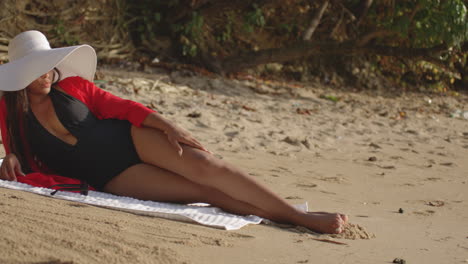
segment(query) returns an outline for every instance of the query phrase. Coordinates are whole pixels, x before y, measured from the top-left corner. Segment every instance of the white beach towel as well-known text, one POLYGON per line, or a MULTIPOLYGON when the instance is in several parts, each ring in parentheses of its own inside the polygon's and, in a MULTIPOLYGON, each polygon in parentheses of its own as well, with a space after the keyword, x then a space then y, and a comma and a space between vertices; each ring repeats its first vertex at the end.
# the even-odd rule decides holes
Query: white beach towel
MULTIPOLYGON (((241 216, 227 213, 218 208, 208 206, 204 204, 183 205, 170 203, 147 201, 140 200, 128 197, 124 197, 96 191, 89 191, 87 196, 76 193, 62 191, 58 191, 55 195, 49 195, 53 190, 48 188, 36 187, 27 184, 16 182, 0 180, 0 187, 30 192, 51 197, 103 207, 130 212, 136 214, 159 217, 174 220, 199 223, 200 224, 227 230, 237 230, 249 224, 258 224, 267 219, 256 216, 241 216)), ((307 203, 295 206, 301 210, 307 211, 307 203)))
POLYGON ((194 222, 205 225, 228 230, 234 230, 239 229, 248 224, 259 224, 263 219, 257 216, 240 216, 227 213, 218 208, 207 206, 200 206, 204 204, 188 205, 184 205, 140 200, 128 197, 124 197, 96 191, 89 191, 88 196, 77 193, 59 191, 53 196, 49 195, 53 190, 48 188, 36 187, 27 184, 16 182, 0 180, 0 187, 30 192, 51 197, 98 206, 119 210, 130 212, 142 215, 155 216, 175 220, 189 222, 194 222))
MULTIPOLYGON (((232 214, 225 212, 218 208, 209 206, 208 204, 200 204, 184 205, 178 204, 139 200, 134 198, 119 196, 107 193, 95 191, 89 191, 87 196, 76 193, 62 191, 58 191, 55 195, 51 195, 52 189, 32 186, 24 183, 0 180, 0 187, 30 192, 51 197, 103 207, 129 212, 142 215, 152 216, 187 222, 193 222, 213 227, 220 228, 227 230, 237 230, 249 224, 258 224, 262 222, 270 223, 272 222, 254 215, 246 216, 241 216, 232 214)), ((305 203, 294 206, 303 211, 308 211, 308 205, 305 203)), ((0 159, 0 165, 4 160, 0 159)))

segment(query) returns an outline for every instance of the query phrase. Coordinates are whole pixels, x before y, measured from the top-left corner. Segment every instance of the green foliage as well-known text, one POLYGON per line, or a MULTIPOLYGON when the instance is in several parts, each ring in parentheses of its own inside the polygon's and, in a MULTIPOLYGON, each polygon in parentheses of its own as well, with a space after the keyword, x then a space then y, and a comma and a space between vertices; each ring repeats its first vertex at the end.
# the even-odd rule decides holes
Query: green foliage
POLYGON ((197 12, 193 12, 191 20, 182 27, 183 29, 183 33, 188 36, 192 39, 197 39, 201 37, 203 32, 202 33, 202 29, 204 22, 203 16, 199 15, 197 12))
POLYGON ((169 0, 171 1, 167 1, 167 5, 170 7, 176 7, 179 3, 181 1, 177 0, 169 0))
POLYGON ((457 46, 464 41, 468 39, 468 29, 467 8, 461 0, 446 0, 448 1, 421 0, 421 5, 427 6, 415 16, 415 35, 414 44, 417 46, 423 46, 425 47, 445 43, 450 46, 457 46))
MULTIPOLYGON (((464 76, 462 72, 458 74, 453 74, 454 64, 466 65, 466 54, 461 53, 461 46, 468 41, 468 22, 467 7, 468 1, 458 0, 409 0, 407 1, 375 1, 363 26, 360 30, 364 34, 377 31, 384 31, 397 33, 392 35, 385 34, 376 39, 380 44, 387 46, 418 48, 431 48, 442 44, 448 46, 449 50, 440 54, 432 54, 434 59, 441 60, 436 64, 426 63, 421 64, 416 60, 407 60, 403 58, 392 60, 377 57, 380 69, 400 76, 402 85, 407 81, 410 85, 425 86, 432 91, 447 91, 448 87, 453 86, 456 81, 457 76, 464 76), (400 61, 405 61, 406 65, 401 65, 400 61), (402 78, 410 75, 411 74, 412 78, 402 78), (441 67, 442 63, 446 66, 441 67)), ((356 7, 360 4, 356 2, 356 7)))
POLYGON ((62 45, 68 46, 77 45, 79 41, 76 37, 66 30, 66 26, 64 25, 64 21, 60 20, 55 20, 54 25, 52 32, 58 37, 62 45))
MULTIPOLYGON (((152 39, 156 37, 158 31, 163 20, 163 16, 161 11, 163 10, 162 5, 163 1, 142 0, 138 1, 128 1, 128 5, 125 25, 128 30, 130 30, 135 39, 137 43, 145 39, 152 39)), ((179 1, 168 1, 168 3, 177 2, 179 1)))
MULTIPOLYGON (((249 48, 284 47, 301 37, 310 22, 311 16, 316 10, 318 5, 304 0, 272 1, 239 1, 223 7, 220 14, 212 4, 194 4, 188 0, 121 0, 126 2, 129 14, 125 22, 136 46, 142 45, 144 51, 151 50, 152 43, 157 43, 159 36, 170 38, 181 56, 189 58, 196 57, 201 51, 228 57, 249 48), (252 35, 253 31, 260 34, 252 35)), ((432 59, 443 59, 435 64, 444 63, 453 69, 456 62, 466 69, 467 56, 457 48, 468 40, 468 25, 467 10, 468 0, 441 0, 373 1, 367 13, 363 11, 363 0, 345 0, 340 4, 333 2, 321 21, 319 30, 314 33, 314 39, 330 41, 358 41, 365 36, 371 36, 370 41, 386 46, 413 48, 429 48, 444 44, 452 48, 442 54, 432 54, 432 59), (359 19, 348 19, 354 15, 359 19)), ((421 83, 419 78, 427 69, 418 66, 412 61, 394 56, 396 60, 383 60, 387 56, 367 58, 371 62, 379 66, 374 71, 384 70, 395 74, 396 78, 410 72, 415 73, 414 83, 421 83)), ((451 70, 439 70, 438 74, 445 74, 451 70)), ((428 81, 445 81, 438 77, 428 81)), ((220 5, 228 0, 223 0, 216 3, 220 5)))
POLYGON ((203 29, 204 21, 203 16, 199 15, 197 12, 193 12, 191 18, 187 23, 183 24, 179 24, 174 27, 175 32, 180 32, 180 38, 182 45, 182 56, 189 56, 193 57, 197 55, 198 51, 198 46, 197 44, 200 40, 203 33, 203 29))
POLYGON ((467 8, 462 0, 413 0, 409 1, 394 1, 394 6, 387 6, 378 4, 374 5, 373 14, 372 18, 376 20, 378 26, 384 29, 398 32, 400 36, 400 44, 406 44, 413 47, 432 47, 436 45, 443 44, 450 46, 458 46, 463 42, 468 40, 468 27, 467 8))
POLYGON ((155 13, 148 9, 146 9, 142 11, 142 16, 140 17, 141 23, 140 22, 137 28, 136 26, 136 31, 140 34, 146 34, 151 38, 155 37, 155 30, 157 25, 161 20, 161 15, 159 12, 155 12, 155 13))
POLYGON ((235 18, 233 12, 228 12, 227 15, 227 20, 226 22, 223 30, 219 36, 216 37, 217 41, 222 42, 229 42, 232 40, 233 22, 235 18))
POLYGON ((279 32, 283 33, 284 32, 286 34, 290 34, 292 33, 294 29, 294 25, 286 23, 282 23, 278 26, 279 32))
POLYGON ((128 6, 127 17, 127 27, 137 45, 148 40, 148 44, 156 40, 158 36, 162 35, 180 39, 182 56, 196 56, 199 50, 197 42, 200 43, 203 30, 204 20, 202 15, 195 11, 188 13, 187 17, 178 18, 176 23, 173 19, 174 14, 184 5, 185 1, 175 0, 137 0, 133 1, 127 1, 128 6), (172 21, 169 23, 166 21, 172 21))
POLYGON ((244 28, 247 32, 251 33, 253 32, 255 27, 260 27, 260 28, 264 27, 266 23, 265 20, 262 9, 258 7, 258 5, 254 3, 252 6, 253 10, 247 13, 244 18, 245 23, 244 24, 244 28))
POLYGON ((324 95, 326 94, 322 95, 321 94, 320 98, 328 100, 336 103, 336 102, 340 101, 340 98, 333 95, 324 95))

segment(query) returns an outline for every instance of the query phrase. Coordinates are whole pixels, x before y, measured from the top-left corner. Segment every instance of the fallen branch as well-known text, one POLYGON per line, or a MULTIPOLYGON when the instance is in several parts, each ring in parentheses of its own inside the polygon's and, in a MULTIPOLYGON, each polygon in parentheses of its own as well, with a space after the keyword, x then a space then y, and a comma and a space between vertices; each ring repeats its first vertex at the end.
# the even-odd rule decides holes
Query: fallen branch
POLYGON ((443 62, 436 59, 434 56, 448 49, 445 45, 441 45, 430 48, 413 48, 393 47, 374 45, 359 46, 354 42, 345 42, 341 43, 333 42, 320 42, 316 41, 312 42, 302 41, 287 47, 281 48, 268 49, 257 51, 252 51, 229 57, 218 63, 222 72, 226 73, 230 73, 245 69, 254 67, 261 64, 271 63, 275 62, 280 63, 291 61, 295 59, 321 55, 337 55, 348 56, 362 54, 369 54, 387 56, 406 57, 404 58, 415 59, 430 60, 432 64, 437 61, 443 64, 443 62))
POLYGON ((393 36, 400 34, 398 32, 387 30, 379 30, 370 33, 364 36, 356 42, 358 46, 363 46, 367 45, 370 41, 376 38, 379 38, 393 36))

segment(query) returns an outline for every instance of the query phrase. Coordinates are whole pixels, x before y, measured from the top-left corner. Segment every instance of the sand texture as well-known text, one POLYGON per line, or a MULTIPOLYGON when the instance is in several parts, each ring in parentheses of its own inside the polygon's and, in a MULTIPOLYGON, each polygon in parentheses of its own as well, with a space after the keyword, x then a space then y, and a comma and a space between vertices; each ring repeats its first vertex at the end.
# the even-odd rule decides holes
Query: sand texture
POLYGON ((333 89, 316 84, 302 86, 254 79, 235 80, 197 76, 190 72, 180 71, 169 74, 149 74, 101 69, 98 75, 103 88, 125 98, 135 100, 154 108, 189 131, 215 154, 247 171, 254 177, 294 204, 308 201, 311 211, 333 211, 349 214, 351 225, 340 235, 321 235, 296 227, 272 225, 252 225, 236 231, 225 231, 199 225, 137 215, 6 189, 0 189, 0 263, 62 263, 182 263, 193 264, 216 263, 390 263, 396 258, 406 259, 406 263, 468 263, 468 121, 461 116, 450 117, 458 110, 468 110, 468 97, 464 95, 385 94, 376 92, 355 92, 333 89))

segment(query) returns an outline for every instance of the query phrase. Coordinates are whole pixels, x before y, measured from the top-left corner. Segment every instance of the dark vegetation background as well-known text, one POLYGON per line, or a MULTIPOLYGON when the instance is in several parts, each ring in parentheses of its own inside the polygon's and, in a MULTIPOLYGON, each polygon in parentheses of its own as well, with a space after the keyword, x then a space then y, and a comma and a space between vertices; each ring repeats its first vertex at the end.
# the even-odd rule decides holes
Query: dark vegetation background
POLYGON ((432 93, 444 93, 468 90, 468 19, 467 14, 468 0, 410 0, 406 1, 388 0, 375 1, 371 0, 273 0, 267 1, 229 0, 91 0, 0 0, 0 61, 7 61, 6 51, 9 39, 25 30, 36 29, 46 33, 54 47, 87 43, 96 48, 101 63, 116 63, 135 62, 142 67, 148 65, 172 69, 182 66, 204 72, 212 72, 232 77, 248 74, 268 78, 305 82, 316 81, 341 87, 403 91, 411 90, 432 93))

